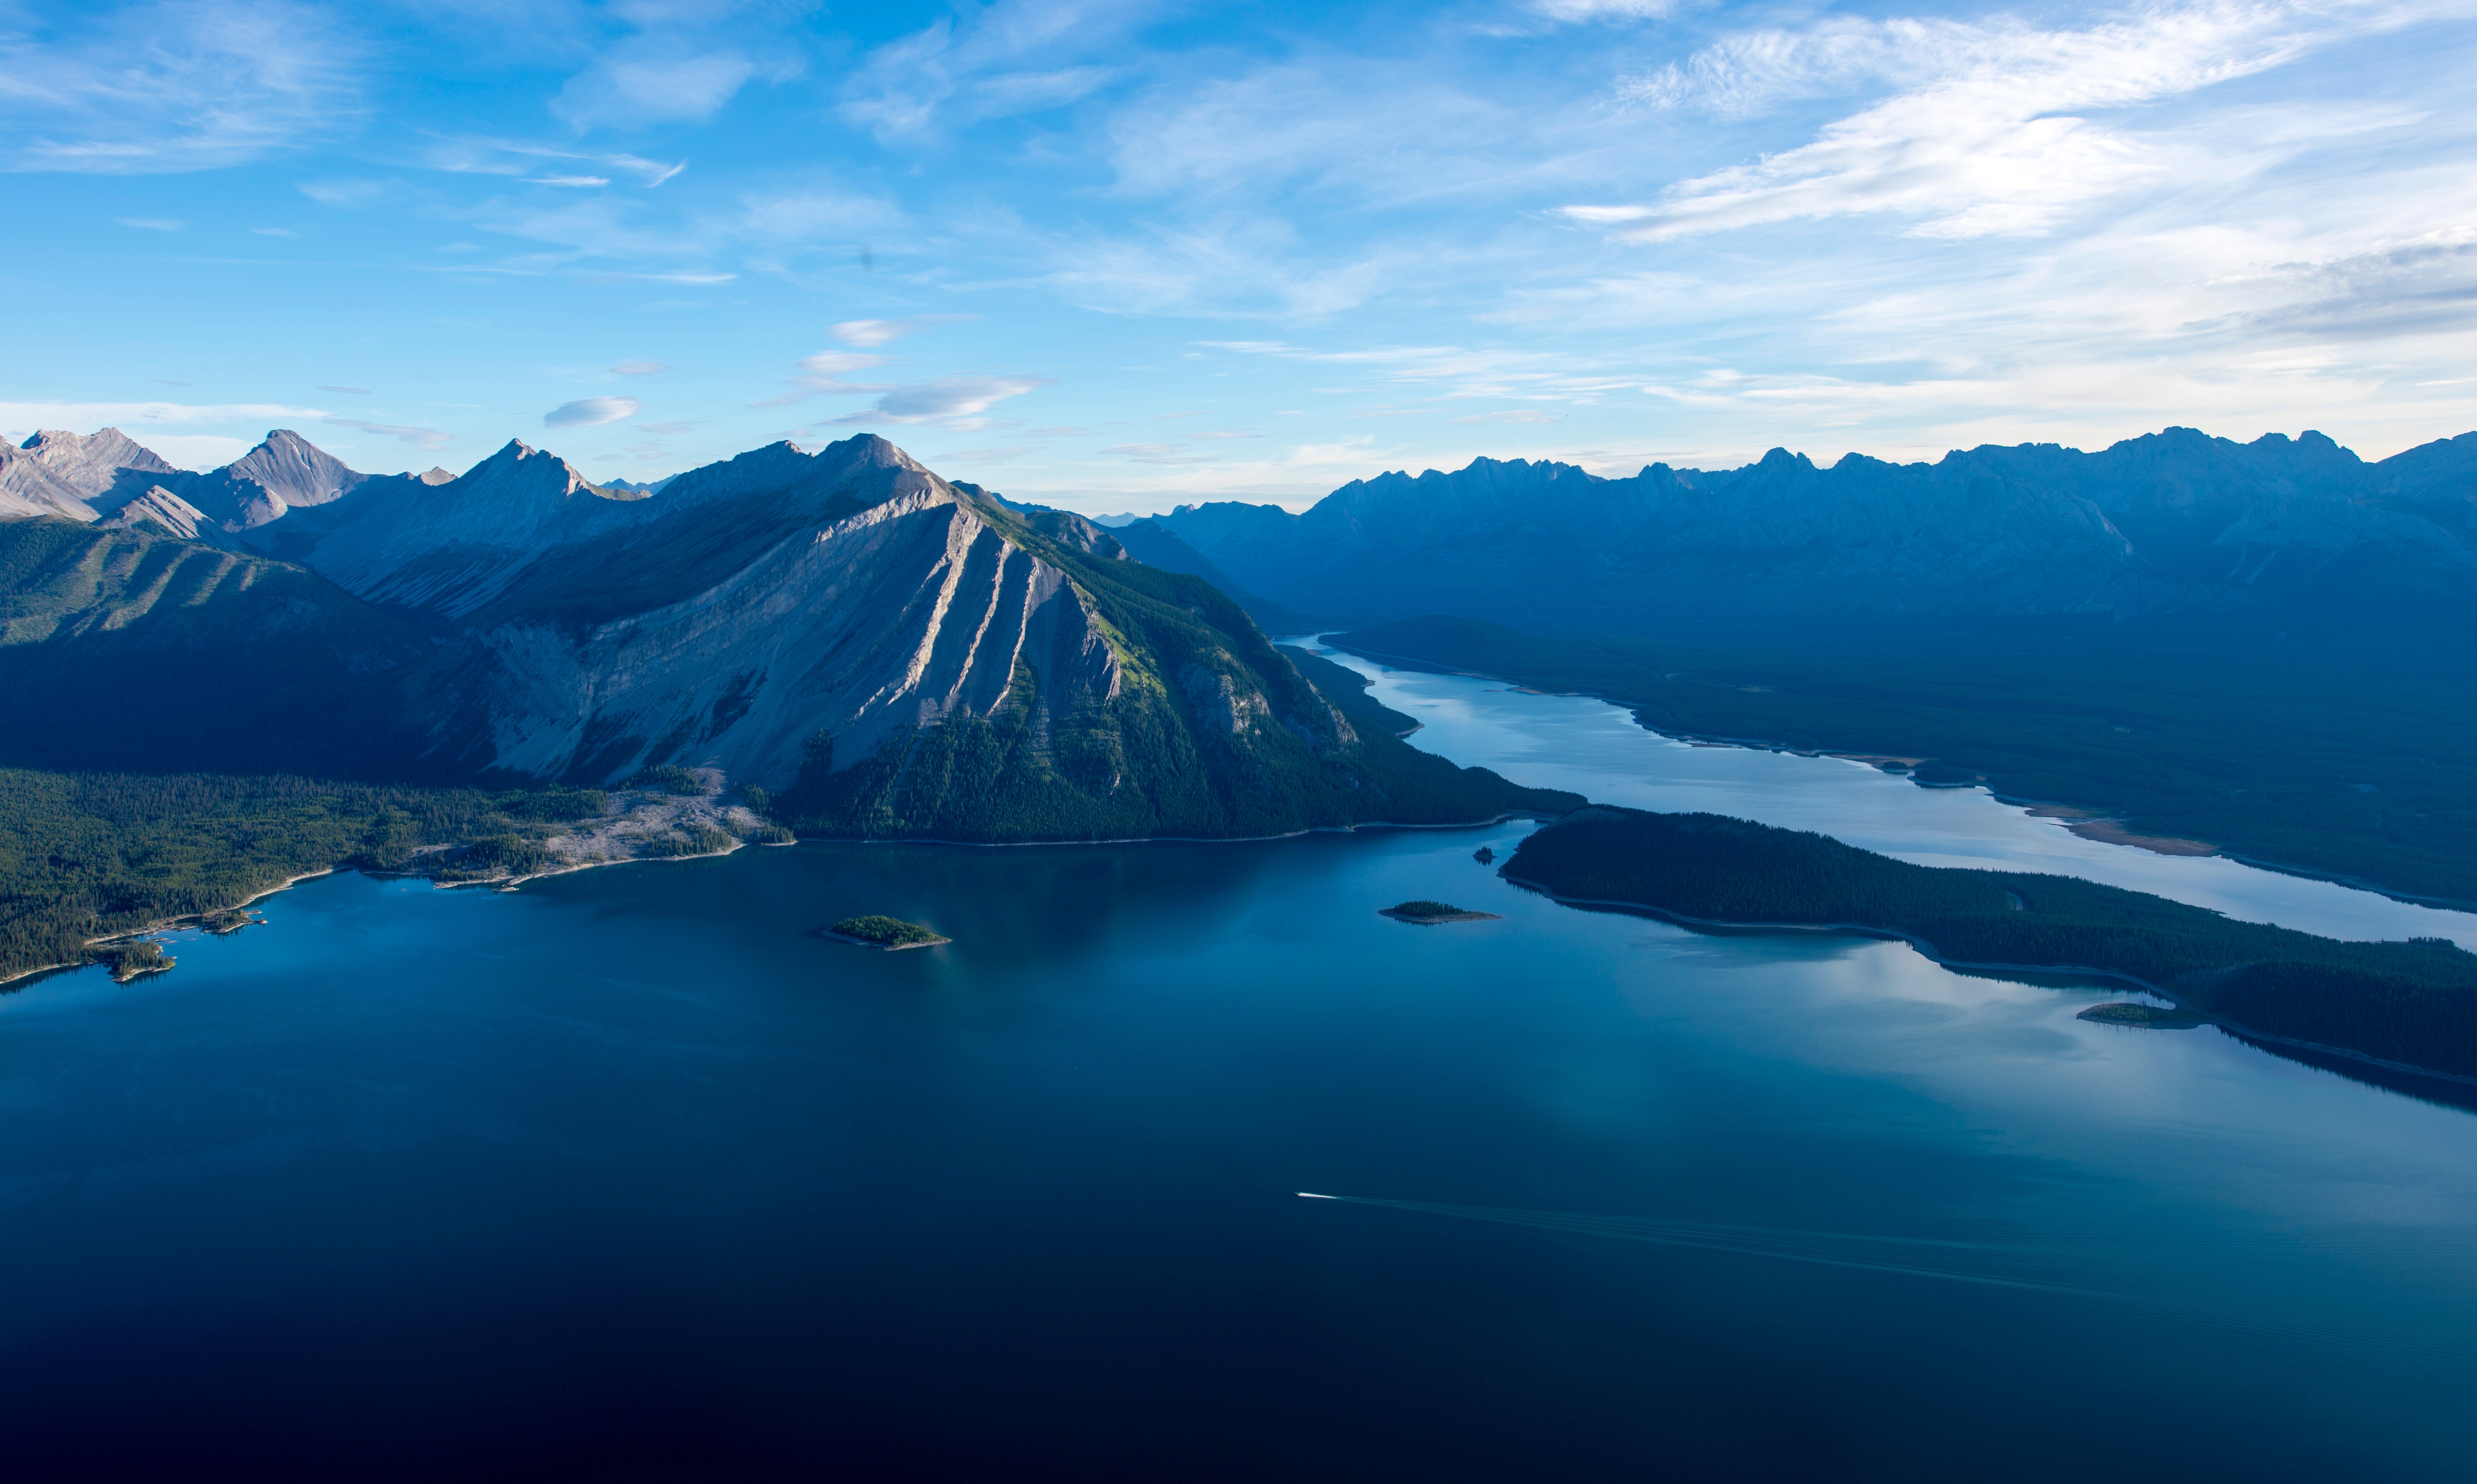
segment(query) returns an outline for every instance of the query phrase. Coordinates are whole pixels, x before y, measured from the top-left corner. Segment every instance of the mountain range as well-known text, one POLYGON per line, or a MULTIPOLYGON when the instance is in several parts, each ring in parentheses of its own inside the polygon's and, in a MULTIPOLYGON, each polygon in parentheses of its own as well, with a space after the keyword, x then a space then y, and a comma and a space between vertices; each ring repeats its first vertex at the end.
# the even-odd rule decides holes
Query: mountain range
POLYGON ((2477 605, 2477 432, 2369 463, 2316 432, 2239 443, 2172 427, 2091 454, 2052 444, 1980 447, 1903 465, 1850 453, 1826 468, 1779 447, 1742 468, 1712 471, 1651 465, 1629 478, 1603 478, 1564 463, 1478 459, 1458 472, 1389 473, 1343 486, 1302 514, 1233 501, 1186 506, 1118 533, 1132 546, 1166 534, 1252 598, 1339 620, 1372 622, 1425 614, 1471 615, 1538 630, 1639 634, 1712 617, 1796 626, 1901 615, 2238 614, 2291 611, 2351 616, 2477 605))
POLYGON ((109 429, 38 435, 1 465, 0 689, 12 701, 1 755, 37 766, 613 783, 656 767, 695 764, 773 792, 801 827, 849 835, 1013 839, 1266 834, 1375 820, 1444 823, 1571 802, 1410 749, 1384 725, 1354 725, 1367 704, 1355 686, 1316 685, 1210 583, 1136 562, 1103 530, 1072 515, 1012 506, 978 486, 944 481, 883 439, 863 435, 811 453, 781 442, 646 487, 597 485, 557 457, 514 441, 463 474, 364 476, 284 430, 222 469, 186 474, 109 429))

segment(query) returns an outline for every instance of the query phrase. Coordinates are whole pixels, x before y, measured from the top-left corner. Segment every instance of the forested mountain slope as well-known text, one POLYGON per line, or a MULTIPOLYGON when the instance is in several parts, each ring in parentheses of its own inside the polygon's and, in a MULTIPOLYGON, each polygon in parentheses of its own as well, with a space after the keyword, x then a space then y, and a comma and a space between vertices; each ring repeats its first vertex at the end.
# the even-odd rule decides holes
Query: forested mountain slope
POLYGON ((1131 562, 1114 539, 1072 515, 1014 510, 977 487, 949 485, 880 438, 859 436, 811 455, 785 442, 690 472, 652 492, 598 487, 555 457, 514 442, 457 479, 364 478, 281 432, 241 463, 182 484, 225 512, 200 533, 240 550, 52 516, 0 523, 0 679, 13 681, 8 756, 43 767, 288 769, 382 778, 482 777, 605 784, 670 764, 711 767, 779 794, 783 817, 834 833, 993 839, 1259 834, 1373 820, 1442 823, 1574 803, 1416 753, 1384 731, 1364 736, 1209 582, 1131 562), (147 714, 181 717, 173 728, 129 725, 147 714))
POLYGON ((1390 473, 1344 486, 1305 513, 1230 503, 1184 507, 1160 521, 1238 584, 1292 609, 1366 620, 1458 613, 1552 631, 1651 633, 1682 618, 1720 617, 1793 630, 1841 618, 1914 614, 2398 613, 2477 609, 2477 433, 2436 442, 2371 465, 2318 434, 2265 437, 2246 445, 2173 427, 2090 454, 2053 445, 1982 446, 1929 464, 1892 465, 1852 453, 1826 468, 1780 448, 1739 469, 1707 471, 1652 465, 1630 478, 1604 479, 1568 465, 1482 459, 1456 472, 1390 473))

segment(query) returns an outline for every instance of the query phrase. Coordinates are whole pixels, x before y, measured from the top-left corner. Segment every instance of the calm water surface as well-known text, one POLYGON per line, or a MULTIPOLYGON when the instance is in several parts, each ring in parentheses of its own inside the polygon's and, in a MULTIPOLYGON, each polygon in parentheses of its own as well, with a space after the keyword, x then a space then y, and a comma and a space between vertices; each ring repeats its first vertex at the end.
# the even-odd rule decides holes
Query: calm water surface
MULTIPOLYGON (((2469 1116, 2267 1055, 2213 1032, 2128 1032, 2072 1019, 2101 994, 1953 975, 1881 942, 1693 935, 1645 919, 1570 911, 1508 887, 1469 858, 1528 825, 1228 844, 1014 849, 813 845, 570 875, 503 895, 339 875, 269 898, 264 928, 175 945, 177 971, 124 987, 84 970, 0 998, 0 1427, 11 1478, 1265 1478, 2439 1479, 2466 1477, 2468 1388, 2477 1377, 2477 1144, 2469 1116), (817 939, 813 928, 859 910, 930 921, 955 943, 889 956, 817 939), (1372 911, 1407 896, 1443 896, 1503 919, 1419 930, 1372 911)), ((1759 775, 1696 770, 1775 757, 1660 744, 1515 763, 1512 706, 1538 705, 1542 748, 1572 736, 1575 704, 1443 677, 1388 677, 1389 704, 1438 706, 1425 743, 1484 729, 1507 772, 1632 803, 1797 794, 1759 775)), ((1889 781, 1848 836, 1915 856, 2016 860, 1990 804, 1889 781)))
POLYGON ((1995 800, 1985 789, 1927 789, 1864 764, 1840 759, 1680 742, 1644 731, 1625 710, 1590 697, 1525 692, 1497 680, 1391 669, 1312 641, 1291 640, 1372 678, 1377 698, 1423 723, 1412 744, 1535 785, 1572 790, 1603 802, 1662 811, 1709 811, 1822 834, 1923 865, 2016 869, 2073 875, 2216 909, 2240 919, 2265 921, 2336 938, 2370 940, 2446 936, 2477 951, 2477 915, 2407 903, 2332 883, 2259 868, 2223 857, 2175 857, 2082 839, 2060 822, 1995 800))

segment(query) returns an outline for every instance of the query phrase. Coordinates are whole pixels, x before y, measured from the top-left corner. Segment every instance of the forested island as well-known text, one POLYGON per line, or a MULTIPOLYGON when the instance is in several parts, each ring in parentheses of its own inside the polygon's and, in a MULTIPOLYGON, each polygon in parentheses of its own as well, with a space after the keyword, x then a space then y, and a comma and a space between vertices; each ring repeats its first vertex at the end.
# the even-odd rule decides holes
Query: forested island
POLYGON ((2387 943, 2341 942, 2269 925, 2248 923, 2157 896, 2050 874, 1914 866, 1813 834, 1708 814, 1668 815, 1592 805, 1526 837, 1500 871, 1509 880, 1576 904, 1632 907, 1693 925, 1834 928, 1906 939, 1931 957, 1955 967, 2109 974, 2152 989, 2183 1009, 2241 1034, 2294 1043, 2402 1068, 2477 1078, 2477 957, 2441 938, 2387 943))
POLYGON ((952 941, 927 927, 885 915, 873 914, 845 918, 824 930, 826 936, 862 945, 889 950, 936 946, 952 941))
POLYGON ((1378 915, 1415 925, 1435 925, 1451 922, 1496 919, 1498 915, 1468 910, 1459 906, 1431 899, 1419 899, 1400 903, 1379 911, 1378 915))

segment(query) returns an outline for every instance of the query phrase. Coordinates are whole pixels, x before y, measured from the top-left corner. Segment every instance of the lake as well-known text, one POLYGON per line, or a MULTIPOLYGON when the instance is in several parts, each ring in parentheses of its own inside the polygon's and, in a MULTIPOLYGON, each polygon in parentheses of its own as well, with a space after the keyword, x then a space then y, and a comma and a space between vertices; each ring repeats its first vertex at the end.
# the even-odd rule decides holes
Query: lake
MULTIPOLYGON (((172 944, 179 969, 124 986, 81 970, 0 997, 0 1420, 12 1478, 1225 1478, 2441 1479, 2466 1475, 2466 1394, 2477 1370, 2477 1144, 2469 1115, 2268 1054, 2215 1032, 2113 1029, 2073 1019, 2108 993, 1951 974, 1895 943, 1813 937, 1719 937, 1548 903, 1472 861, 1528 832, 1520 823, 1237 843, 992 849, 814 844, 570 874, 502 894, 336 875, 266 899, 266 926, 172 944), (887 955, 814 936, 859 911, 929 922, 953 944, 887 955), (1423 929, 1374 914, 1405 897, 1440 897, 1502 918, 1423 929)), ((1460 677, 1384 673, 1379 697, 1430 722, 1422 745, 1615 802, 1723 808, 1927 859, 2169 873, 2175 892, 2293 925, 2452 918, 2320 884, 2091 844, 1969 792, 1933 792, 1843 763, 1667 744, 1597 705, 1460 677)))

